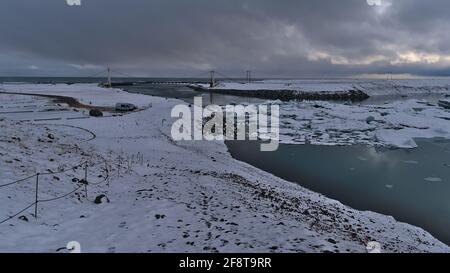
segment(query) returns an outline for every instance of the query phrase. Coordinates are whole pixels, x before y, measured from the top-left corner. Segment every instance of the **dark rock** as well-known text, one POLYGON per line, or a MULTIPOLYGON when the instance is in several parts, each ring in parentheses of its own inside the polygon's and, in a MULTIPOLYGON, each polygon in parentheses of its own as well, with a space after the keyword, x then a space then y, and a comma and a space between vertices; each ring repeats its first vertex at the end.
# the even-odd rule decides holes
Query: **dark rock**
POLYGON ((264 99, 275 100, 287 101, 298 100, 296 101, 305 100, 330 100, 353 101, 362 101, 370 97, 362 91, 357 89, 339 92, 306 92, 295 90, 252 90, 252 92, 248 92, 248 90, 215 89, 211 89, 195 86, 189 86, 194 90, 203 92, 206 91, 215 93, 228 94, 236 96, 253 97, 264 99))
POLYGON ((326 240, 330 243, 333 244, 337 244, 337 242, 333 239, 329 238, 331 239, 326 240))
POLYGON ((88 181, 84 180, 86 179, 82 179, 77 182, 84 185, 88 185, 89 184, 88 181))
POLYGON ((103 113, 100 110, 96 109, 92 109, 89 111, 89 115, 93 117, 103 117, 103 113))
POLYGON ((19 219, 24 221, 27 222, 29 221, 27 217, 25 216, 20 216, 19 219))
POLYGON ((376 117, 370 116, 366 118, 366 121, 369 125, 372 121, 373 123, 376 119, 374 118, 376 117))
POLYGON ((106 195, 102 194, 98 196, 97 196, 94 201, 95 204, 109 203, 110 201, 106 195))
POLYGON ((163 219, 167 216, 165 215, 156 214, 155 217, 155 218, 159 220, 159 219, 163 219))

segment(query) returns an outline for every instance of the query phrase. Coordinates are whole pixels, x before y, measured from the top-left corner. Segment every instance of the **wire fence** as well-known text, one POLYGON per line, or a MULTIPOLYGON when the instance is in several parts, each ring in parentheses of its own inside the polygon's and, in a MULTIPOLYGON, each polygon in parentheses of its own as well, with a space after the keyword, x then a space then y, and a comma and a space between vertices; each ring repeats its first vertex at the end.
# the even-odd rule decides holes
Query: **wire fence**
POLYGON ((9 186, 23 182, 28 180, 34 177, 36 177, 37 174, 34 174, 34 175, 18 180, 4 184, 0 185, 0 189, 1 188, 9 186))
POLYGON ((68 168, 55 171, 50 171, 42 173, 37 173, 33 175, 14 181, 1 185, 0 184, 0 188, 3 188, 15 185, 35 178, 35 184, 34 191, 35 195, 34 202, 26 206, 19 211, 5 218, 0 220, 0 224, 5 223, 23 213, 33 207, 34 207, 34 216, 37 220, 38 214, 38 203, 44 203, 51 202, 65 198, 70 196, 83 189, 84 189, 85 193, 85 198, 88 199, 88 186, 91 185, 96 186, 108 182, 109 186, 109 166, 106 160, 102 159, 104 161, 93 164, 89 161, 85 161, 75 166, 68 168), (42 181, 42 176, 47 176, 66 173, 84 167, 84 179, 76 181, 82 185, 80 185, 71 191, 56 197, 45 199, 40 199, 39 195, 40 177, 42 181), (89 168, 97 167, 104 164, 104 172, 106 173, 101 181, 93 183, 89 183, 88 180, 89 168))
MULTIPOLYGON (((84 161, 78 165, 63 169, 59 169, 55 171, 41 172, 15 181, 9 182, 0 186, 0 189, 3 188, 35 179, 34 194, 34 202, 26 206, 17 212, 9 216, 4 219, 0 219, 0 225, 5 223, 15 218, 21 214, 34 207, 34 217, 38 219, 38 204, 51 202, 66 198, 80 191, 84 191, 84 196, 89 202, 88 191, 89 186, 93 186, 93 187, 105 184, 109 187, 110 183, 111 175, 114 169, 104 157, 102 160, 95 163, 90 160, 84 161), (39 189, 41 185, 42 177, 47 176, 53 176, 56 174, 62 174, 71 171, 75 171, 84 167, 84 178, 80 180, 75 180, 80 184, 69 192, 67 192, 56 197, 44 199, 39 199, 39 189), (102 179, 96 182, 89 180, 89 169, 100 166, 104 164, 102 179)), ((113 163, 117 169, 117 178, 121 177, 121 171, 123 170, 122 174, 129 174, 134 172, 133 168, 135 164, 144 165, 144 155, 139 152, 130 156, 124 157, 120 155, 117 158, 117 164, 113 163)))
POLYGON ((13 215, 12 215, 1 221, 0 220, 0 224, 2 224, 16 217, 22 213, 26 211, 32 207, 36 205, 36 202, 35 202, 31 204, 20 211, 16 213, 13 215))

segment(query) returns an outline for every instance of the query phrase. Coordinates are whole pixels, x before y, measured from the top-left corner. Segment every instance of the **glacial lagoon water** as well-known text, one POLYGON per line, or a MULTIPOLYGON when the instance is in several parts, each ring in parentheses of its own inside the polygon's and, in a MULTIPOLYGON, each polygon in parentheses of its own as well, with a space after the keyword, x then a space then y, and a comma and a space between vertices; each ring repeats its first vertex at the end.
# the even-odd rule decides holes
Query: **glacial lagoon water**
POLYGON ((248 142, 231 141, 227 142, 228 149, 233 157, 287 180, 296 183, 313 191, 321 193, 359 210, 367 210, 393 216, 400 221, 409 223, 423 228, 445 243, 450 244, 450 140, 436 139, 417 139, 418 148, 389 150, 363 146, 324 146, 302 145, 281 145, 278 151, 269 153, 259 151, 260 146, 258 142, 246 141, 248 142))

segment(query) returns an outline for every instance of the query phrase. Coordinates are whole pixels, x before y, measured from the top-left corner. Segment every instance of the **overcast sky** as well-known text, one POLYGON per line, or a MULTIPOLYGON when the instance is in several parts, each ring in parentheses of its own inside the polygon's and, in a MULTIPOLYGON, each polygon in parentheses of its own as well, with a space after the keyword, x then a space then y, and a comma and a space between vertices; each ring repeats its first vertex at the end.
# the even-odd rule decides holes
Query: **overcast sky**
POLYGON ((91 76, 109 66, 114 70, 127 75, 142 76, 196 76, 213 69, 231 76, 244 76, 246 69, 261 77, 278 76, 348 75, 389 72, 422 75, 450 75, 450 1, 444 0, 225 0, 81 0, 82 6, 69 6, 65 0, 2 0, 0 4, 0 76, 22 75, 91 76))

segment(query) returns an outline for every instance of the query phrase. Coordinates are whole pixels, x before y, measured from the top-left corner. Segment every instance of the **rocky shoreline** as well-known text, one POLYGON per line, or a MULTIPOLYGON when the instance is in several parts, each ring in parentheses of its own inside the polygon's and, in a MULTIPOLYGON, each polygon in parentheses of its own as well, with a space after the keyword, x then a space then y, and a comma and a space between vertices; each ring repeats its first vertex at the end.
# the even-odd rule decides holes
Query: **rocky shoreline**
POLYGON ((195 85, 188 86, 195 91, 215 93, 238 96, 247 97, 251 97, 270 100, 290 101, 297 100, 299 101, 304 100, 320 100, 331 101, 331 100, 338 101, 362 101, 368 99, 369 95, 360 90, 352 90, 336 92, 321 91, 315 92, 308 92, 296 90, 253 90, 221 89, 216 89, 206 88, 201 86, 195 85))

